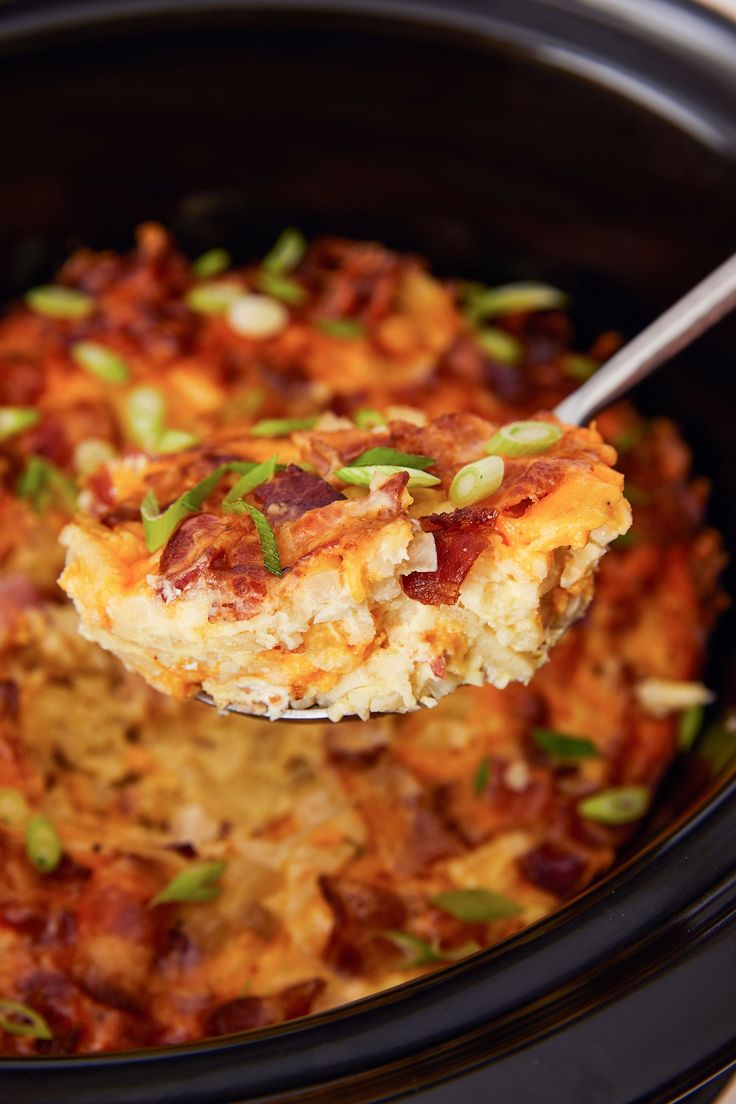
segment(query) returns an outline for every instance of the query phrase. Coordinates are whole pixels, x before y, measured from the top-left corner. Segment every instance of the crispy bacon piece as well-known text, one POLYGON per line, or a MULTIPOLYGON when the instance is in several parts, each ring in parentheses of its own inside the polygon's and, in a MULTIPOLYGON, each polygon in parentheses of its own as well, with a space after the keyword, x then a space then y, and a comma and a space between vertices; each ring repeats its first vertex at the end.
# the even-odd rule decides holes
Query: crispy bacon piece
POLYGON ((546 891, 560 897, 569 897, 578 885, 586 867, 585 861, 579 856, 552 843, 544 843, 521 856, 518 862, 520 870, 529 881, 546 891))
POLYGON ((403 927, 407 911, 399 896, 389 890, 347 878, 324 876, 320 878, 320 888, 335 917, 333 929, 323 952, 323 959, 339 973, 349 976, 368 973, 384 964, 390 944, 383 935, 384 931, 403 927))
POLYGON ((342 494, 318 476, 294 465, 289 465, 285 471, 276 473, 272 480, 258 488, 255 494, 272 524, 277 524, 295 520, 310 510, 325 506, 345 498, 342 494))
POLYGON ((560 457, 532 457, 506 459, 503 486, 491 500, 501 513, 512 513, 517 516, 555 490, 562 482, 568 472, 573 468, 583 468, 587 466, 583 460, 560 457))
POLYGON ((312 978, 288 987, 274 996, 248 996, 235 999, 218 1006, 209 1013, 203 1025, 203 1033, 207 1036, 229 1034, 267 1026, 307 1015, 311 1010, 313 1003, 325 988, 325 982, 320 978, 312 978))
POLYGON ((426 427, 418 427, 409 423, 391 422, 391 445, 398 450, 413 454, 421 454, 432 457, 436 465, 430 471, 443 477, 454 473, 457 468, 483 455, 483 446, 495 429, 494 425, 485 419, 466 413, 443 414, 426 427))
POLYGON ((321 317, 343 317, 350 315, 370 324, 375 323, 387 315, 395 300, 400 272, 407 267, 408 262, 375 243, 354 242, 335 238, 325 238, 314 243, 303 262, 302 273, 306 283, 313 288, 316 298, 314 314, 321 317))
POLYGON ((454 605, 458 599, 460 588, 475 561, 487 545, 488 535, 495 525, 498 515, 497 511, 490 507, 466 507, 447 514, 434 514, 420 520, 424 532, 432 532, 435 538, 438 568, 432 572, 412 572, 402 578, 403 588, 408 597, 427 605, 454 605))
POLYGON ((172 535, 163 551, 159 566, 159 574, 169 585, 180 591, 190 586, 206 572, 213 589, 218 592, 222 605, 233 608, 236 615, 248 614, 266 593, 266 573, 263 565, 262 554, 255 530, 211 514, 201 513, 184 519, 172 535))
POLYGON ((231 526, 228 520, 211 514, 200 513, 184 519, 175 530, 166 545, 160 559, 159 574, 178 590, 183 590, 197 580, 209 565, 218 548, 219 542, 231 526))

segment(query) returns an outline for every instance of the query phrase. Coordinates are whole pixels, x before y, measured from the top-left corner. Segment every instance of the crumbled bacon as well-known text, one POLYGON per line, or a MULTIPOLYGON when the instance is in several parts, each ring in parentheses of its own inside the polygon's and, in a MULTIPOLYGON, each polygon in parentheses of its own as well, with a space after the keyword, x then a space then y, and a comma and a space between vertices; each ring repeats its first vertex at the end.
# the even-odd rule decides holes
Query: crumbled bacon
POLYGON ((461 586, 475 561, 487 546, 488 535, 495 525, 498 515, 495 509, 488 507, 466 507, 447 514, 434 514, 420 520, 424 532, 433 532, 437 553, 437 570, 430 572, 412 572, 402 578, 403 588, 408 597, 427 605, 454 605, 457 601, 461 586))
POLYGON ((208 1014, 203 1025, 203 1033, 208 1036, 230 1034, 267 1026, 307 1015, 311 1010, 314 1002, 326 987, 322 978, 312 978, 288 987, 276 995, 263 997, 259 996, 244 996, 219 1005, 208 1014))
POLYGON ((342 494, 314 473, 308 472, 295 465, 289 465, 285 471, 279 472, 269 481, 257 489, 255 494, 271 523, 276 524, 295 520, 310 510, 325 506, 344 498, 342 494))
POLYGON ((587 466, 584 461, 562 457, 524 457, 526 458, 506 459, 503 486, 491 499, 501 513, 512 513, 517 514, 544 498, 560 485, 568 472, 573 468, 583 468, 587 466))
POLYGON ((585 861, 579 856, 568 850, 564 850, 552 843, 543 843, 520 857, 519 866, 524 876, 531 882, 546 891, 560 897, 570 896, 579 883, 586 866, 585 861))
POLYGON ((229 610, 236 616, 249 614, 266 593, 266 574, 259 542, 252 523, 239 524, 229 519, 206 513, 200 513, 184 519, 173 533, 163 551, 159 565, 160 589, 164 599, 191 586, 206 572, 223 610, 229 610))
POLYGON ((453 474, 457 468, 483 455, 483 446, 494 430, 494 426, 485 419, 466 413, 442 414, 425 428, 402 422, 392 422, 390 426, 392 447, 411 454, 420 454, 432 457, 436 464, 430 471, 440 475, 453 474))
POLYGON ((387 930, 402 928, 407 911, 399 896, 389 890, 352 879, 324 876, 320 880, 320 887, 335 917, 335 923, 323 953, 323 959, 339 973, 349 976, 369 973, 384 962, 389 945, 383 933, 387 930))

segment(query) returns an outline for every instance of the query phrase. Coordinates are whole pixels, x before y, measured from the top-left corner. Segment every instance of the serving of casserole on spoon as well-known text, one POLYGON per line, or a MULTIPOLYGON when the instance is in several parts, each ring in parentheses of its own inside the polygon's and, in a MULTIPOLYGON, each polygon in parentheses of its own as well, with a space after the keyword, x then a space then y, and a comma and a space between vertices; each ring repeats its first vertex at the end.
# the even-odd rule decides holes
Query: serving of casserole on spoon
MULTIPOLYGON (((112 651, 156 687, 181 698, 198 694, 217 707, 271 717, 307 720, 410 710, 433 704, 461 684, 527 682, 571 622, 583 613, 592 596, 595 565, 610 542, 630 527, 622 477, 612 470, 616 452, 595 431, 564 424, 553 414, 499 426, 468 413, 392 421, 365 428, 329 414, 304 420, 257 423, 246 437, 240 432, 161 458, 135 457, 112 464, 104 501, 88 496, 87 511, 61 534, 69 553, 61 584, 77 605, 83 634, 112 651)), ((579 422, 648 373, 728 310, 736 295, 736 261, 733 257, 660 318, 560 407, 559 414, 579 422)))

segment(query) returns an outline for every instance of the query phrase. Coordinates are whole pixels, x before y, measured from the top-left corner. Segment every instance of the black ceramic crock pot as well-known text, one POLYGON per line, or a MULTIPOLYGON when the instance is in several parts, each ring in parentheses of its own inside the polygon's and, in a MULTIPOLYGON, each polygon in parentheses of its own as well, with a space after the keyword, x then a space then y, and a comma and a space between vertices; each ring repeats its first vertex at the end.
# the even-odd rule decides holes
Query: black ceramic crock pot
MULTIPOLYGON (((241 256, 260 253, 286 221, 315 230, 374 237, 427 254, 437 270, 494 280, 533 275, 554 280, 574 292, 579 334, 614 325, 630 334, 736 247, 736 29, 693 5, 664 0, 367 0, 292 2, 144 0, 0 1, 2 156, 0 162, 0 280, 4 297, 45 278, 75 239, 96 246, 125 246, 137 220, 161 218, 192 252, 226 241, 241 256)), ((2 1099, 14 1104, 209 1104, 266 1100, 352 1104, 394 1100, 439 1104, 628 1104, 677 1100, 736 1062, 736 785, 727 747, 714 770, 696 753, 674 772, 656 813, 621 867, 566 908, 502 944, 429 977, 328 1013, 251 1034, 139 1053, 0 1063, 2 1099)), ((713 518, 736 548, 736 327, 724 324, 638 393, 643 407, 676 417, 695 446, 697 467, 714 480, 713 518)), ((710 680, 726 701, 733 667, 734 619, 726 617, 716 637, 710 680)))

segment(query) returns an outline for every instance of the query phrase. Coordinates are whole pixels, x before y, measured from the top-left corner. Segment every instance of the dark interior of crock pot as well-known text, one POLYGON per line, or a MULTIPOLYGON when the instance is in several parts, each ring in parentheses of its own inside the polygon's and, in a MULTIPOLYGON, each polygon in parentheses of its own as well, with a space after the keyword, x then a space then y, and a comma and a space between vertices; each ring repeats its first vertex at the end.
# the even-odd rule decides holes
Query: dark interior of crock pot
MULTIPOLYGON (((260 254, 287 222, 317 232, 373 237, 426 255, 438 272, 497 280, 539 276, 571 290, 581 340, 606 327, 630 334, 728 254, 735 241, 736 152, 714 128, 676 125, 655 110, 517 48, 489 43, 470 31, 408 28, 399 21, 302 14, 191 12, 179 19, 155 18, 152 4, 147 19, 110 23, 102 30, 83 23, 57 36, 7 40, 0 79, 4 148, 0 185, 0 277, 3 298, 47 277, 72 244, 125 247, 138 221, 155 218, 169 225, 190 252, 226 243, 238 261, 260 254)), ((696 468, 714 480, 712 517, 732 548, 736 543, 736 434, 735 328, 724 323, 639 391, 642 407, 676 418, 695 448, 696 468)), ((727 699, 736 621, 726 615, 715 638, 710 683, 727 699)), ((683 789, 675 785, 649 833, 670 821, 683 789)), ((715 784, 706 777, 698 794, 687 793, 693 809, 715 784)))

